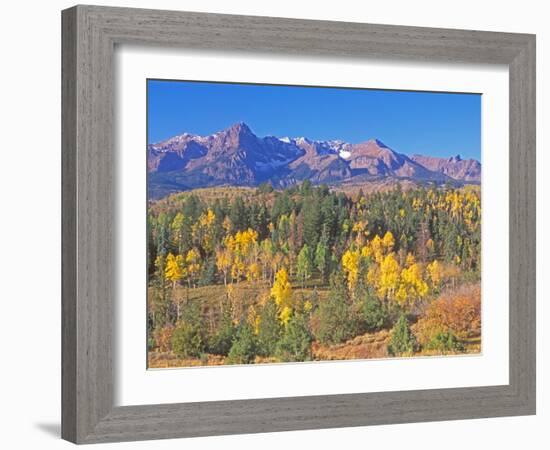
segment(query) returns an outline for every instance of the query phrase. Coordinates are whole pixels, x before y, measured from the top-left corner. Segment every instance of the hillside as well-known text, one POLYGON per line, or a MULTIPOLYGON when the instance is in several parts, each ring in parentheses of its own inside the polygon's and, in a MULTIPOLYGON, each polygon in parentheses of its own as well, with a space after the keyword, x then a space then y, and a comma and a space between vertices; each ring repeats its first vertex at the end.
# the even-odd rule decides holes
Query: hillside
POLYGON ((480 347, 481 194, 478 186, 419 189, 397 189, 373 192, 342 192, 328 187, 304 184, 276 190, 266 184, 259 187, 212 187, 177 193, 149 203, 147 235, 148 313, 147 317, 149 367, 175 367, 179 366, 377 358, 405 356, 477 353, 480 347))

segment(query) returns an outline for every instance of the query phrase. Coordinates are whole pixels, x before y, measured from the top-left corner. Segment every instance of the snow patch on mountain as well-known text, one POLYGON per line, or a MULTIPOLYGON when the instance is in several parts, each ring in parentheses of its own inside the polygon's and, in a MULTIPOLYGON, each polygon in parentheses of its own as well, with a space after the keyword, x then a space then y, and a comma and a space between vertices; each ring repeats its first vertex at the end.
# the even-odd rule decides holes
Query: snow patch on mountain
POLYGON ((351 152, 347 150, 341 150, 339 153, 340 158, 347 160, 347 159, 351 158, 351 152))

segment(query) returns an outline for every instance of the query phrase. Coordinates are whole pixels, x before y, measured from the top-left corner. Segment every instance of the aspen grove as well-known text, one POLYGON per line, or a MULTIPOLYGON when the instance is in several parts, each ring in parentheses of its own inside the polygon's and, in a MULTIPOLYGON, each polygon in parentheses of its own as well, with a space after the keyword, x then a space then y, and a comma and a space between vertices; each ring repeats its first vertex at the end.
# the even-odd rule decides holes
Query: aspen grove
POLYGON ((148 204, 148 310, 147 317, 149 367, 218 364, 232 364, 470 353, 479 352, 481 340, 480 295, 481 243, 481 199, 479 187, 424 187, 406 190, 398 186, 386 192, 339 192, 324 185, 316 186, 307 181, 300 185, 276 191, 267 183, 256 188, 232 187, 197 189, 172 195, 148 204))

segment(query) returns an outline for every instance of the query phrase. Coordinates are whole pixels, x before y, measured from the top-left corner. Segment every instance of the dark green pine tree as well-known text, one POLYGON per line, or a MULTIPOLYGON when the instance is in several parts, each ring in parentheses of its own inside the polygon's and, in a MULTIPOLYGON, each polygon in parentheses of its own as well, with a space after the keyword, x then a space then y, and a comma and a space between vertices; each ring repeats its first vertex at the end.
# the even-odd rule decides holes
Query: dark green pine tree
POLYGON ((402 314, 392 329, 390 343, 388 346, 388 353, 393 356, 399 356, 412 355, 416 351, 418 347, 416 339, 411 330, 405 314, 402 314))
POLYGON ((319 240, 321 228, 321 217, 320 204, 317 196, 313 195, 314 196, 308 197, 304 203, 302 212, 303 214, 303 238, 305 243, 311 248, 315 249, 319 240))
POLYGON ((241 196, 237 196, 232 203, 230 208, 229 217, 233 226, 236 231, 242 231, 247 229, 249 225, 248 222, 247 208, 241 196))

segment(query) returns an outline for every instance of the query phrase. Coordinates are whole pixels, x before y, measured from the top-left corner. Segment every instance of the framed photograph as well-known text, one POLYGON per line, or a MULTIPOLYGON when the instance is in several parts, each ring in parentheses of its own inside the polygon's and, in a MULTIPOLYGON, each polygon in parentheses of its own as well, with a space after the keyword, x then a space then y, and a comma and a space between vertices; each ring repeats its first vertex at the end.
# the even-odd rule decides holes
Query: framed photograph
POLYGON ((535 39, 533 35, 86 6, 63 10, 63 205, 62 436, 74 443, 88 443, 200 436, 535 414, 535 39))

